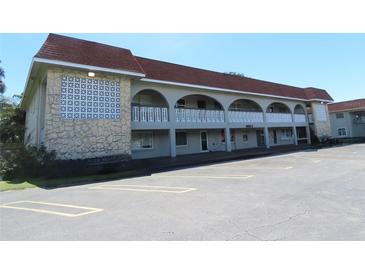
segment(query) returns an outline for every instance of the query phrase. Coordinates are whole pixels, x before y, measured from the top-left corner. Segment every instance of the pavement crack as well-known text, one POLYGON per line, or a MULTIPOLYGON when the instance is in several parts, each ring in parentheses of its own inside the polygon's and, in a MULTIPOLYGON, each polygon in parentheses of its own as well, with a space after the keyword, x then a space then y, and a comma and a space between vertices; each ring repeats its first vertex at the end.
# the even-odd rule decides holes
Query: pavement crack
POLYGON ((306 215, 310 213, 310 210, 307 209, 302 212, 289 217, 286 219, 282 221, 277 222, 272 224, 268 224, 260 226, 254 227, 254 229, 259 229, 269 227, 273 227, 284 224, 290 222, 299 217, 302 216, 306 215))

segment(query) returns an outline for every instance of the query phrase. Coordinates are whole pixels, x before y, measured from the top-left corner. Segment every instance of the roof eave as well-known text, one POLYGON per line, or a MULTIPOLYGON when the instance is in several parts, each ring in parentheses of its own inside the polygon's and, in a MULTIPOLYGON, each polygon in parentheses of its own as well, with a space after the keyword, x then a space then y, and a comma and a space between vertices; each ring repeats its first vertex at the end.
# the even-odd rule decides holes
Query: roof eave
POLYGON ((143 73, 125 70, 115 69, 96 66, 82 64, 64 61, 43 58, 37 57, 33 57, 34 63, 35 62, 53 65, 57 65, 67 67, 77 68, 82 69, 109 73, 118 74, 136 77, 139 78, 145 77, 145 74, 143 73))

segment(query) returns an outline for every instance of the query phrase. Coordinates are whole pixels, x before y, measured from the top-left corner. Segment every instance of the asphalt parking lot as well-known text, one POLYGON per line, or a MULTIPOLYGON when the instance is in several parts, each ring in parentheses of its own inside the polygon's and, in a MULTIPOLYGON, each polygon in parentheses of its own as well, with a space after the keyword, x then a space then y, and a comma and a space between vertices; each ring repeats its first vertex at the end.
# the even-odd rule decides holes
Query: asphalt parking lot
POLYGON ((317 150, 310 150, 277 156, 228 162, 153 174, 152 176, 133 178, 50 190, 36 189, 0 192, 0 240, 365 240, 365 143, 317 150))

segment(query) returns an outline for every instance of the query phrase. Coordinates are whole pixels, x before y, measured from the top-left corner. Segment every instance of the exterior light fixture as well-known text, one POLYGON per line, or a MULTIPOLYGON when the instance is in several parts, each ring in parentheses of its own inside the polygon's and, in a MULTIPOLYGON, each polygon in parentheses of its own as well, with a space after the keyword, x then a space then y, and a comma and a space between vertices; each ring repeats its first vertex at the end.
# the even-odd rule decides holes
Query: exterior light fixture
POLYGON ((88 76, 91 77, 95 77, 95 73, 93 72, 88 72, 88 76))

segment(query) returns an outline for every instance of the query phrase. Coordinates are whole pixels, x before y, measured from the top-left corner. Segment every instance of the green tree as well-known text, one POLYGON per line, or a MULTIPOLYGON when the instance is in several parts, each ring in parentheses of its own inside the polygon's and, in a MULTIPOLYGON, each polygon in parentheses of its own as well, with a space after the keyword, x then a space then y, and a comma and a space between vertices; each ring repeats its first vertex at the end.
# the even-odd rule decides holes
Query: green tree
POLYGON ((3 97, 1 101, 0 122, 0 143, 22 143, 24 139, 25 123, 25 112, 15 103, 10 100, 3 97))
MULTIPOLYGON (((5 92, 6 88, 5 84, 3 80, 5 77, 5 72, 3 68, 1 66, 0 69, 0 94, 3 94, 5 92)), ((1 60, 0 62, 1 64, 1 60)))

